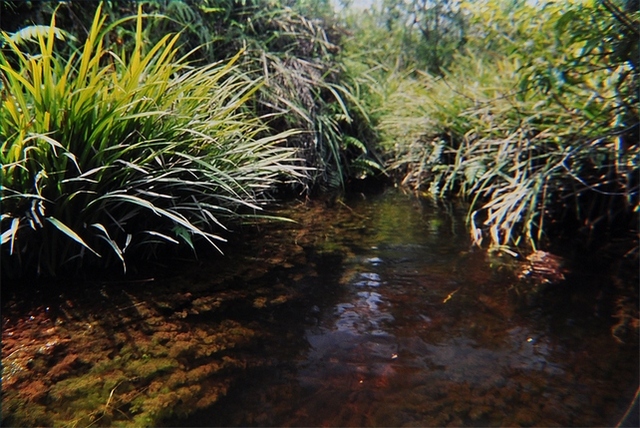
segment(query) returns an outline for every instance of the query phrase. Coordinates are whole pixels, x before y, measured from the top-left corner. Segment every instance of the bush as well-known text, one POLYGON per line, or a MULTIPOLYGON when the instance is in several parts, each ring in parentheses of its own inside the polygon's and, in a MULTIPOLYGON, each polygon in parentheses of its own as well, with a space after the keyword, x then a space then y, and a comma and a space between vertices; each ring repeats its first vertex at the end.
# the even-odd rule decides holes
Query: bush
POLYGON ((469 42, 466 49, 458 53, 450 70, 437 77, 418 72, 407 73, 385 100, 381 128, 385 146, 393 159, 392 168, 401 174, 404 183, 436 196, 459 195, 471 201, 469 220, 471 234, 478 245, 488 233, 493 246, 520 245, 535 249, 548 231, 570 226, 587 230, 614 228, 637 230, 638 196, 638 88, 637 84, 638 12, 621 10, 610 2, 588 4, 557 2, 544 5, 516 4, 512 2, 479 2, 467 4, 470 26, 467 30, 469 42))

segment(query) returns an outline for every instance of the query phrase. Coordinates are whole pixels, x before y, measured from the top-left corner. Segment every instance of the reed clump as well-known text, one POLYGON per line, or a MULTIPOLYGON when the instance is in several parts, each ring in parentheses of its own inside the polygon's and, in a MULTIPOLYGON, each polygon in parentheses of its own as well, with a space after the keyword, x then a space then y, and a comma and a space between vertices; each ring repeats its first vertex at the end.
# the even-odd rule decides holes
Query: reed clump
POLYGON ((387 84, 377 105, 380 134, 390 169, 404 185, 434 197, 461 196, 470 202, 469 229, 475 244, 487 239, 496 247, 511 246, 534 249, 548 241, 548 236, 567 229, 591 233, 601 230, 637 233, 638 195, 638 31, 638 11, 623 11, 610 2, 591 4, 560 2, 545 5, 515 4, 507 2, 462 3, 467 21, 467 44, 454 57, 450 68, 437 75, 410 68, 387 67, 387 84))
POLYGON ((85 262, 120 263, 125 270, 128 254, 151 254, 159 244, 182 243, 193 247, 197 238, 217 248, 228 222, 256 214, 268 198, 268 192, 278 183, 303 179, 306 173, 293 149, 282 143, 297 133, 293 130, 275 133, 245 107, 264 82, 243 72, 239 67, 242 51, 226 61, 195 67, 183 56, 178 56, 179 35, 166 35, 150 47, 144 42, 142 8, 134 18, 123 18, 108 26, 99 6, 84 45, 71 55, 57 55, 55 14, 46 33, 38 32, 35 47, 23 48, 6 33, 2 33, 4 47, 0 54, 2 102, 0 114, 3 275, 33 272, 54 274, 65 269, 75 269, 85 262), (135 46, 130 50, 107 43, 113 28, 135 20, 135 46))

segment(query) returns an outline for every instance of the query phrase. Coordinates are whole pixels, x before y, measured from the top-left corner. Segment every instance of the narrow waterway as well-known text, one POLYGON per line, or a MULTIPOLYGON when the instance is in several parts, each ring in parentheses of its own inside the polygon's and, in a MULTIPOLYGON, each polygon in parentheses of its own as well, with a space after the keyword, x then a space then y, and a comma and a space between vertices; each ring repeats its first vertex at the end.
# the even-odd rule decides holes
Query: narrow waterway
MULTIPOLYGON (((352 199, 342 210, 351 212, 344 220, 321 224, 319 230, 329 230, 314 248, 317 275, 297 282, 311 281, 314 306, 305 306, 304 326, 298 326, 301 337, 291 343, 284 341, 266 349, 278 362, 267 368, 253 371, 219 405, 190 419, 192 425, 277 426, 608 426, 616 424, 638 384, 638 346, 624 346, 612 338, 609 321, 600 319, 595 307, 570 293, 557 295, 553 310, 521 304, 511 288, 512 278, 501 276, 499 267, 492 267, 485 253, 471 249, 461 210, 433 206, 400 194, 392 193, 364 200, 352 199), (558 313, 558 305, 567 305, 558 313)), ((588 281, 586 295, 595 280, 607 281, 605 277, 594 278, 591 271, 573 281, 588 281)))
POLYGON ((421 201, 391 189, 380 195, 357 195, 330 203, 299 204, 282 211, 298 223, 264 225, 257 237, 238 244, 233 257, 218 263, 177 261, 174 275, 122 289, 117 284, 101 283, 90 296, 57 295, 31 307, 19 302, 3 303, 3 340, 16 341, 12 349, 3 342, 3 365, 14 370, 3 393, 3 407, 11 412, 6 422, 21 424, 30 407, 41 414, 39 421, 60 425, 271 426, 613 426, 620 420, 638 386, 638 342, 624 343, 612 336, 613 319, 597 298, 612 278, 588 269, 570 274, 567 283, 551 288, 531 302, 516 285, 507 267, 512 261, 471 247, 464 221, 464 209, 421 201), (29 364, 24 362, 16 337, 25 337, 30 322, 52 335, 32 333, 31 347, 43 341, 29 364), (38 371, 57 374, 36 378, 38 371))

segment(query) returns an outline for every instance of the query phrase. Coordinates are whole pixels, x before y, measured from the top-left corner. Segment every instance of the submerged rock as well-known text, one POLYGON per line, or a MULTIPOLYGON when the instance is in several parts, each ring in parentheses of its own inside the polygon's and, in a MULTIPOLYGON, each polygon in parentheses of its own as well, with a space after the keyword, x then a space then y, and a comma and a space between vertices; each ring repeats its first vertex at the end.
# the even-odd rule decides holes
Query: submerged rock
POLYGON ((518 274, 519 279, 526 279, 538 285, 547 284, 557 284, 565 280, 566 269, 564 267, 564 260, 559 256, 543 251, 538 250, 531 254, 526 258, 526 262, 518 274))

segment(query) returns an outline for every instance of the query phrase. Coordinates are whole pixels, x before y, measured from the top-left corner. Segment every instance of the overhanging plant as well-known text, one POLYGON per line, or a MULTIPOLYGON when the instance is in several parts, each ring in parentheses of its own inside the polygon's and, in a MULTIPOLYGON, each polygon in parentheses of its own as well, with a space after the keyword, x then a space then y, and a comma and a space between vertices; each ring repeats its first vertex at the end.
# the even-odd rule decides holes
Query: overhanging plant
POLYGON ((159 243, 185 243, 192 246, 194 237, 215 245, 224 239, 220 234, 227 221, 258 210, 266 199, 266 192, 281 180, 298 179, 305 171, 296 165, 295 152, 279 144, 297 131, 270 135, 262 121, 242 109, 261 84, 259 80, 246 77, 235 65, 242 52, 227 62, 191 68, 185 57, 177 58, 179 35, 167 35, 148 49, 143 41, 143 15, 140 7, 136 17, 125 18, 107 27, 99 6, 84 47, 67 58, 55 54, 55 15, 46 34, 38 33, 39 54, 29 56, 3 32, 6 49, 0 52, 1 90, 0 123, 0 143, 2 214, 2 248, 5 273, 21 273, 29 269, 53 274, 63 267, 79 267, 84 261, 102 259, 102 263, 119 262, 126 269, 126 253, 152 250, 159 243), (128 19, 136 19, 135 45, 132 51, 116 52, 105 45, 107 33, 128 19))

